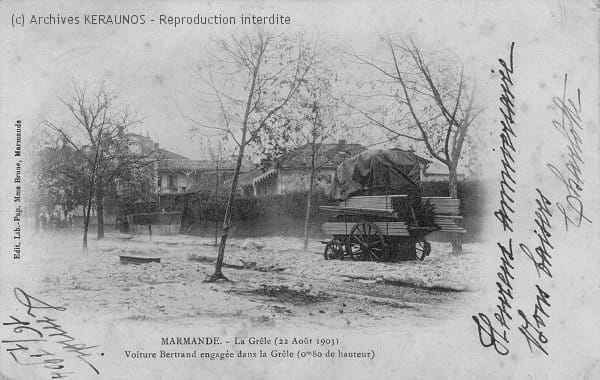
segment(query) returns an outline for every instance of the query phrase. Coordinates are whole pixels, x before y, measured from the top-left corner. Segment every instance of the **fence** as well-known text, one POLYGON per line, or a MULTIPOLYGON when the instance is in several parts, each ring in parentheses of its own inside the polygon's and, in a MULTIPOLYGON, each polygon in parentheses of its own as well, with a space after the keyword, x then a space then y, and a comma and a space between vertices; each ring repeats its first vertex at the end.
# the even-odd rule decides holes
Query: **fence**
POLYGON ((146 212, 123 215, 121 218, 121 231, 138 235, 172 235, 180 233, 182 212, 176 211, 172 212, 146 212))

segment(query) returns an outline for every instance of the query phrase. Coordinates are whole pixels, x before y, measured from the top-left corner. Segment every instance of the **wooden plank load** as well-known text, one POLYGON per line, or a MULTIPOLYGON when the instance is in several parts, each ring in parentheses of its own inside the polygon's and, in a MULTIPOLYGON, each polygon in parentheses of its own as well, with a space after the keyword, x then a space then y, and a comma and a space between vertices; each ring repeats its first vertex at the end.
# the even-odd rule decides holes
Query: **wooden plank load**
POLYGON ((422 202, 424 205, 427 201, 435 207, 434 223, 440 227, 442 232, 463 233, 467 231, 456 223, 463 217, 459 215, 460 205, 460 200, 447 197, 423 197, 422 202))
POLYGON ((339 202, 338 207, 343 208, 349 208, 358 209, 363 208, 370 209, 389 210, 393 209, 392 202, 394 199, 398 199, 403 198, 408 196, 406 195, 382 195, 380 196, 357 196, 349 198, 346 200, 339 202))
POLYGON ((363 216, 373 216, 378 217, 385 218, 398 219, 398 213, 393 210, 389 209, 387 210, 383 209, 361 208, 340 207, 336 206, 319 206, 320 209, 324 211, 334 212, 340 215, 363 216))
POLYGON ((455 215, 459 214, 460 203, 459 199, 455 199, 447 197, 422 197, 421 201, 424 205, 427 201, 435 207, 435 214, 455 215))
POLYGON ((453 216, 435 215, 434 220, 435 224, 439 226, 443 232, 451 232, 464 233, 467 231, 461 227, 456 223, 463 217, 461 216, 453 216))
MULTIPOLYGON (((402 222, 374 222, 380 230, 383 235, 390 236, 410 236, 406 223, 402 222)), ((322 230, 325 234, 334 235, 349 235, 356 222, 327 222, 322 225, 322 230)))
MULTIPOLYGON (((337 206, 320 206, 321 210, 337 213, 341 215, 355 215, 373 216, 385 218, 398 219, 398 214, 392 205, 398 205, 399 201, 406 200, 407 195, 382 195, 380 196, 357 196, 349 198, 347 200, 339 202, 337 206)), ((434 212, 435 212, 434 223, 441 228, 441 232, 466 233, 465 229, 459 226, 457 222, 463 218, 459 215, 460 205, 460 200, 447 197, 422 197, 422 204, 428 202, 435 207, 434 212)), ((410 236, 406 223, 395 221, 391 222, 381 221, 375 223, 380 229, 383 234, 389 236, 410 236)), ((348 235, 356 222, 329 222, 323 224, 322 231, 327 234, 334 235, 348 235)))

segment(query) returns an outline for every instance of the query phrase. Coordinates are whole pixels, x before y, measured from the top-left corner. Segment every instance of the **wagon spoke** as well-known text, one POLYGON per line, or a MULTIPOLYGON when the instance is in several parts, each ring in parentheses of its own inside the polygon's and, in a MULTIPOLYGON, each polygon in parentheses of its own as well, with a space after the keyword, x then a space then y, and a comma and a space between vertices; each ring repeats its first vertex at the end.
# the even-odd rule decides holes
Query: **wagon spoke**
POLYGON ((386 247, 383 236, 377 225, 371 222, 358 222, 352 229, 350 233, 348 247, 349 254, 353 257, 361 260, 370 261, 382 261, 387 258, 386 247))
POLYGON ((324 252, 325 260, 336 259, 343 259, 344 251, 344 247, 337 241, 333 241, 328 243, 327 244, 324 252))
POLYGON ((355 236, 354 237, 354 241, 359 245, 360 245, 364 244, 364 240, 365 241, 362 235, 357 235, 355 236))
POLYGON ((372 250, 370 250, 369 254, 371 259, 375 259, 375 261, 379 261, 379 256, 376 251, 372 250))
POLYGON ((431 246, 430 243, 424 240, 422 240, 415 243, 415 253, 416 259, 423 261, 426 256, 428 256, 431 250, 431 246))
POLYGON ((359 234, 356 236, 356 240, 357 240, 359 244, 364 244, 365 242, 364 236, 363 234, 359 234))

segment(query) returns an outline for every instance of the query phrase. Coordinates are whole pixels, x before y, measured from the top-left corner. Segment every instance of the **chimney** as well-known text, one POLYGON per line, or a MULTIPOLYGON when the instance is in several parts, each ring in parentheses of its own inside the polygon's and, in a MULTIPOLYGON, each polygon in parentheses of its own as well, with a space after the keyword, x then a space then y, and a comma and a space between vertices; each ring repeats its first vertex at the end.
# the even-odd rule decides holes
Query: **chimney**
POLYGON ((346 140, 344 139, 340 139, 338 142, 338 152, 345 152, 346 150, 346 140))
POLYGON ((120 139, 124 139, 125 135, 124 137, 124 127, 122 126, 118 126, 118 138, 120 139))

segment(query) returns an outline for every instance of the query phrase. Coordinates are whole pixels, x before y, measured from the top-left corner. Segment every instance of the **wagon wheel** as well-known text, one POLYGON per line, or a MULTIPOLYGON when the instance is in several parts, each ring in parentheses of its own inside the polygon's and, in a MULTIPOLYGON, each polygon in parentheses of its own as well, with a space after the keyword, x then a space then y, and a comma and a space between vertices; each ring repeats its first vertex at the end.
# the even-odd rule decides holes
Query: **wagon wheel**
POLYGON ((417 241, 416 244, 415 251, 415 255, 418 260, 423 261, 425 257, 429 255, 431 251, 431 244, 423 239, 424 240, 417 241))
POLYGON ((388 257, 389 253, 383 235, 378 227, 374 223, 368 222, 359 222, 351 230, 348 241, 346 250, 350 259, 366 261, 385 261, 388 257))
POLYGON ((324 253, 325 260, 336 259, 343 259, 344 252, 344 248, 342 244, 338 241, 331 241, 326 244, 325 248, 324 253))

